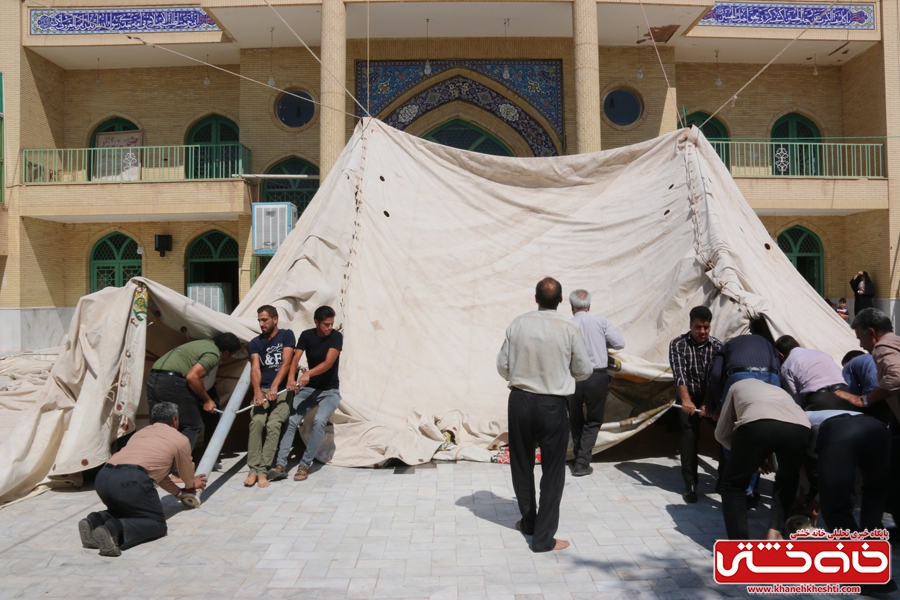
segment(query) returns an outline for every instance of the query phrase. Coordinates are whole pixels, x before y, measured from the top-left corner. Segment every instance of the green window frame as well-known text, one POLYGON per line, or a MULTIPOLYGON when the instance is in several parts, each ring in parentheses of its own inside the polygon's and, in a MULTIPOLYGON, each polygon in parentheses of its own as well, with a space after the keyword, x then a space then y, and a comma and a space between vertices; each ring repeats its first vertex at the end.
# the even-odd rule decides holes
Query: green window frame
POLYGON ((211 115, 195 123, 187 135, 187 145, 196 147, 187 148, 186 162, 188 179, 214 179, 231 178, 232 174, 240 173, 242 153, 239 143, 240 131, 236 123, 229 119, 220 115, 211 115))
POLYGON ((730 170, 730 156, 728 143, 729 135, 727 129, 723 123, 715 118, 710 118, 710 115, 704 112, 694 112, 686 117, 685 122, 687 126, 695 125, 704 135, 710 142, 725 165, 730 170))
POLYGON ((779 247, 785 254, 794 266, 807 281, 819 294, 824 296, 824 250, 820 238, 813 232, 802 226, 795 226, 786 230, 779 235, 777 241, 779 247))
POLYGON ((136 131, 140 128, 137 125, 126 119, 117 117, 106 121, 102 123, 93 130, 90 141, 90 148, 96 148, 96 141, 98 133, 104 133, 128 131, 136 131))
POLYGON ((134 239, 120 232, 113 232, 100 240, 92 247, 90 258, 90 289, 91 293, 98 291, 107 287, 122 287, 133 277, 138 277, 142 275, 142 256, 138 252, 139 246, 134 239))
POLYGON ((796 113, 790 113, 777 120, 771 130, 773 174, 777 176, 820 176, 822 168, 821 135, 818 128, 811 120, 796 113))
POLYGON ((447 146, 498 156, 515 156, 508 146, 494 135, 471 123, 458 119, 454 119, 437 127, 422 136, 424 139, 447 146))
POLYGON ((187 284, 222 283, 227 283, 231 285, 231 307, 237 306, 239 290, 239 246, 237 241, 229 235, 219 230, 210 230, 194 239, 188 247, 186 258, 186 267, 187 284))
MULTIPOLYGON (((298 215, 302 214, 312 200, 318 190, 320 182, 318 179, 271 179, 265 181, 263 198, 265 202, 291 202, 298 208, 298 215)), ((307 161, 297 158, 291 158, 277 164, 270 169, 267 174, 294 175, 320 175, 318 167, 307 161)))

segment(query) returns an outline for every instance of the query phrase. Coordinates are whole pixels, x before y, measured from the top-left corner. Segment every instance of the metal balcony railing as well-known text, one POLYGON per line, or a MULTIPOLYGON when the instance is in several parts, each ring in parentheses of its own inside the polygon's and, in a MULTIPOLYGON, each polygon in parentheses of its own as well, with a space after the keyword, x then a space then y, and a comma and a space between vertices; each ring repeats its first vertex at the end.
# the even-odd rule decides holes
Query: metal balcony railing
POLYGON ((814 141, 806 142, 771 140, 718 140, 710 139, 711 143, 734 177, 869 178, 882 178, 886 177, 883 144, 856 143, 838 143, 827 141, 814 141))
POLYGON ((22 149, 22 179, 24 184, 55 184, 129 182, 153 182, 222 179, 230 179, 233 175, 248 172, 250 168, 250 150, 239 143, 175 146, 149 146, 98 148, 22 149))

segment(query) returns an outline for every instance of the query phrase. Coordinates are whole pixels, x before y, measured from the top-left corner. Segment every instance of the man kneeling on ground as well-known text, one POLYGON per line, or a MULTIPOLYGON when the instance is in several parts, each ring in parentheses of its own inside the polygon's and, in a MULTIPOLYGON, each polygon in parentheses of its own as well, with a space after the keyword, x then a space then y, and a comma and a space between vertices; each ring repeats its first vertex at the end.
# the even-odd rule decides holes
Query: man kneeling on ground
POLYGON ((267 471, 273 463, 283 425, 290 413, 292 394, 286 388, 288 370, 292 360, 295 343, 293 330, 279 330, 277 310, 268 304, 258 308, 258 323, 262 333, 250 342, 248 349, 251 356, 251 381, 254 392, 253 406, 249 433, 247 462, 250 472, 244 484, 247 488, 257 484, 261 489, 269 486, 267 471))
POLYGON ((95 489, 108 510, 91 513, 77 524, 84 549, 99 549, 102 556, 120 557, 122 551, 144 542, 167 535, 167 527, 160 498, 156 489, 158 485, 181 500, 183 494, 206 488, 207 478, 205 474, 195 475, 188 438, 178 431, 179 420, 177 405, 167 402, 160 402, 151 410, 150 425, 134 434, 123 449, 112 456, 96 476, 95 489), (174 460, 184 481, 193 481, 193 488, 181 489, 172 482, 168 474, 174 460))
POLYGON ((323 440, 329 419, 338 407, 341 399, 339 391, 339 356, 342 349, 343 337, 341 333, 333 330, 335 312, 330 306, 321 306, 314 313, 315 328, 303 331, 298 339, 288 378, 288 391, 298 390, 295 396, 287 430, 282 438, 278 452, 277 465, 268 472, 269 480, 285 479, 287 462, 298 427, 305 416, 313 409, 318 407, 313 423, 312 431, 294 478, 295 481, 303 481, 308 478, 311 465, 323 440), (305 351, 309 369, 297 378, 298 363, 305 351))

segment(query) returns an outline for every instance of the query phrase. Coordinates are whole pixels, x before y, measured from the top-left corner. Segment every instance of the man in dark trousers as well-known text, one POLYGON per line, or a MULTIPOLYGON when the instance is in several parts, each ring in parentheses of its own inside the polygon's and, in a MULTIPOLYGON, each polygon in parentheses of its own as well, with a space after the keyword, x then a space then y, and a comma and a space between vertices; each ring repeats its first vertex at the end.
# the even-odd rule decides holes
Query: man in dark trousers
POLYGON ((712 313, 706 306, 696 306, 689 313, 690 331, 670 341, 669 360, 675 382, 677 397, 682 406, 680 415, 681 433, 680 453, 684 486, 683 499, 690 504, 698 501, 697 489, 698 479, 698 455, 701 415, 706 416, 707 409, 704 405, 704 397, 706 392, 708 368, 713 356, 722 346, 721 342, 710 335, 712 313))
POLYGON ((593 470, 590 464, 595 443, 603 422, 609 384, 608 365, 608 349, 622 350, 625 346, 625 340, 615 326, 603 317, 589 314, 591 303, 591 295, 587 290, 579 289, 572 292, 569 297, 570 304, 573 314, 572 322, 580 328, 593 369, 593 373, 587 380, 576 382, 575 393, 569 397, 569 417, 575 457, 575 463, 572 474, 577 477, 591 474, 593 470))
POLYGON ((180 499, 183 495, 206 487, 207 479, 205 474, 195 475, 188 439, 178 431, 179 419, 177 405, 167 402, 156 403, 151 412, 150 425, 134 434, 123 449, 112 456, 96 476, 95 489, 108 510, 91 513, 77 524, 83 548, 99 549, 102 556, 120 557, 122 551, 144 542, 167 535, 167 527, 160 498, 156 489, 157 485, 180 499), (181 489, 172 482, 168 474, 174 460, 183 479, 193 483, 191 488, 181 489))
POLYGON ((569 542, 555 539, 559 521, 559 508, 565 481, 565 459, 568 442, 567 399, 575 390, 575 383, 590 378, 593 370, 579 327, 555 311, 563 299, 560 282, 548 277, 537 283, 535 298, 539 310, 519 315, 507 329, 505 339, 497 359, 497 370, 509 383, 508 417, 510 462, 512 481, 522 518, 515 526, 524 534, 533 535, 532 550, 538 552, 561 550, 569 546, 569 542), (534 481, 535 446, 541 449, 540 509, 538 510, 534 481))
POLYGON ((342 333, 334 330, 335 311, 330 306, 320 306, 314 313, 314 328, 303 331, 299 336, 288 376, 288 391, 296 391, 287 429, 280 443, 275 467, 269 470, 269 480, 285 479, 287 472, 287 462, 296 433, 301 422, 310 411, 318 407, 313 423, 311 434, 293 481, 305 481, 308 477, 312 463, 324 438, 329 419, 339 406, 341 398, 339 391, 339 357, 343 343, 342 333), (308 370, 297 377, 299 360, 305 352, 307 358, 308 370))
POLYGON ((290 329, 278 329, 278 312, 272 305, 264 305, 257 310, 261 334, 250 342, 248 349, 251 359, 251 382, 253 390, 253 406, 249 431, 247 462, 250 471, 244 485, 249 488, 256 484, 261 488, 269 487, 267 472, 273 464, 283 425, 290 415, 292 395, 285 389, 295 345, 295 335, 290 329))
POLYGON ((241 343, 233 333, 219 333, 211 340, 197 340, 181 345, 165 354, 154 363, 148 380, 147 389, 148 405, 151 411, 155 405, 161 402, 173 402, 179 409, 179 429, 188 439, 192 451, 199 436, 203 423, 201 416, 201 409, 211 414, 216 407, 216 403, 208 393, 202 379, 222 361, 227 359, 240 349, 241 343))

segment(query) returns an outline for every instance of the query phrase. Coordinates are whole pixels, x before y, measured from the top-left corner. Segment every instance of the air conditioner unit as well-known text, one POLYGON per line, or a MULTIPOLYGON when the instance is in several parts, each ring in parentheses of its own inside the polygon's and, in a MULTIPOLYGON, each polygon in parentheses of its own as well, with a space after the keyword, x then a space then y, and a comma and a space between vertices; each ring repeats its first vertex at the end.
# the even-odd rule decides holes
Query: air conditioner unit
POLYGON ((230 314, 232 309, 231 304, 231 283, 201 283, 201 284, 188 284, 188 297, 193 300, 211 309, 221 313, 230 314))
POLYGON ((254 255, 274 255, 292 230, 298 218, 297 206, 289 202, 276 202, 268 203, 258 202, 253 204, 252 217, 252 250, 254 255))

